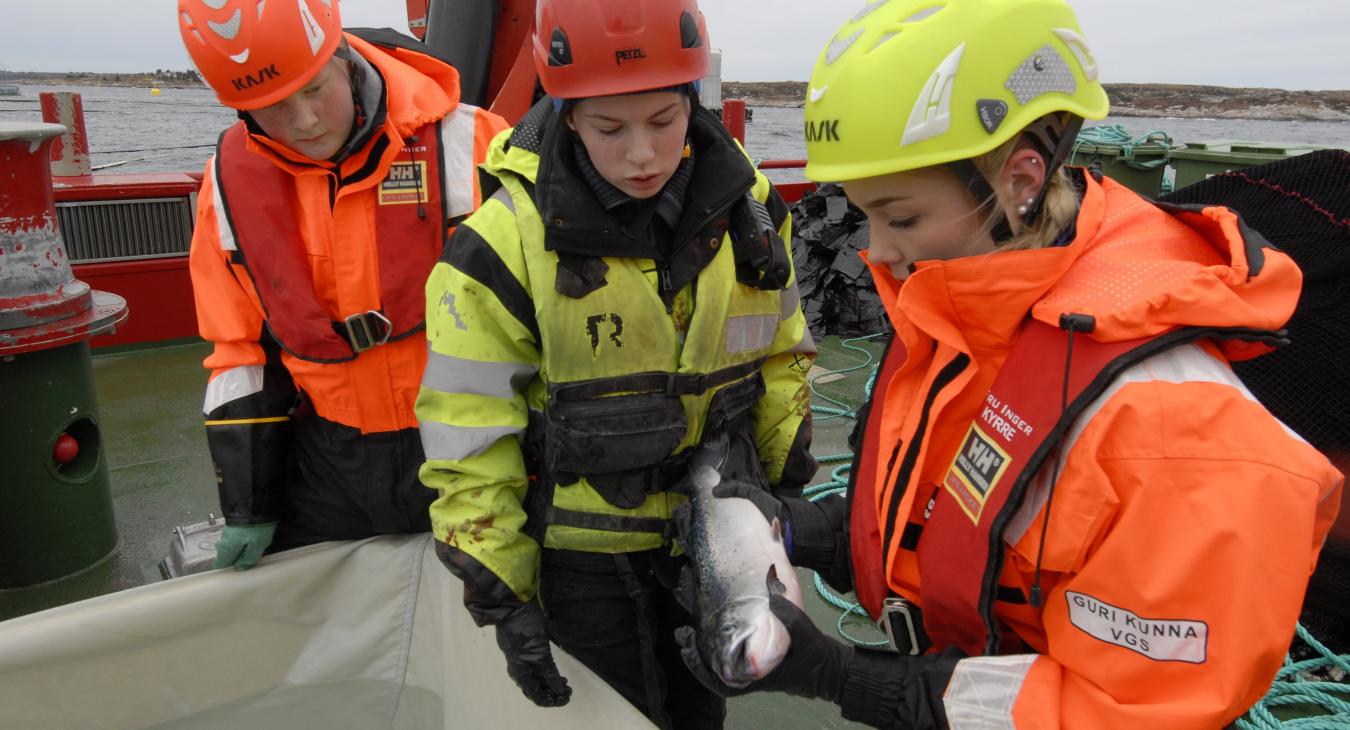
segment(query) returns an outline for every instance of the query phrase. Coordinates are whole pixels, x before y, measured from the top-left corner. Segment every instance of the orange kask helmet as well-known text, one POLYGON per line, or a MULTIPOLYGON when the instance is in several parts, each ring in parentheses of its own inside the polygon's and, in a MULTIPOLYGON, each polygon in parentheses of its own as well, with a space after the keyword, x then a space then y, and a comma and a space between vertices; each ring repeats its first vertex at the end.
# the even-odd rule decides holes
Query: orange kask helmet
POLYGON ((555 99, 574 99, 641 92, 700 81, 709 73, 710 53, 705 20, 694 0, 541 0, 536 5, 536 22, 533 44, 534 61, 544 90, 555 99))
POLYGON ((341 24, 336 0, 178 0, 180 33, 199 75, 213 88, 222 104, 240 110, 253 110, 279 102, 300 89, 316 75, 332 56, 342 38, 341 24))

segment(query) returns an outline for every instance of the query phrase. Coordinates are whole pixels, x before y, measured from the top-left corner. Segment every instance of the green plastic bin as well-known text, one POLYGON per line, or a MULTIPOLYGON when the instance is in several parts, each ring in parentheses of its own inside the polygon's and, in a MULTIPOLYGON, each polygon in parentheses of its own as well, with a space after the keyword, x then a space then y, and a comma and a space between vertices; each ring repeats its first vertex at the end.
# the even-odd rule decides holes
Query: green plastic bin
POLYGON ((1157 197, 1160 193, 1168 159, 1168 148, 1156 143, 1150 143, 1128 146, 1079 142, 1068 163, 1098 169, 1103 174, 1139 193, 1151 197, 1157 197))
POLYGON ((1171 165, 1176 171, 1175 187, 1179 189, 1204 180, 1214 175, 1285 159, 1289 157, 1313 151, 1322 147, 1306 144, 1286 144, 1228 140, 1208 140, 1210 141, 1187 142, 1184 147, 1173 149, 1170 155, 1171 165))

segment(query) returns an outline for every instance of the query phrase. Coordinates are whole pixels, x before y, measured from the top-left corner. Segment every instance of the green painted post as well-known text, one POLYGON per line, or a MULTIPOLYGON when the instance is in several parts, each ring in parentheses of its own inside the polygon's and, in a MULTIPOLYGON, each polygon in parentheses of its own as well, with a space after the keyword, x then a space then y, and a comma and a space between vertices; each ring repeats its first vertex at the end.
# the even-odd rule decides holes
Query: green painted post
POLYGON ((0 590, 19 588, 61 579, 97 564, 116 550, 117 540, 106 462, 103 454, 88 340, 115 327, 126 318, 125 302, 115 295, 94 291, 73 276, 57 226, 51 180, 49 155, 53 138, 65 131, 60 125, 0 122, 0 590))
POLYGON ((18 355, 0 364, 0 400, 5 415, 0 420, 0 450, 4 455, 6 475, 0 489, 0 589, 28 586, 67 576, 97 563, 113 551, 117 541, 107 467, 101 441, 89 346, 86 341, 18 355), (60 465, 55 457, 58 440, 62 441, 62 458, 70 455, 63 434, 74 438, 77 448, 72 460, 60 465))

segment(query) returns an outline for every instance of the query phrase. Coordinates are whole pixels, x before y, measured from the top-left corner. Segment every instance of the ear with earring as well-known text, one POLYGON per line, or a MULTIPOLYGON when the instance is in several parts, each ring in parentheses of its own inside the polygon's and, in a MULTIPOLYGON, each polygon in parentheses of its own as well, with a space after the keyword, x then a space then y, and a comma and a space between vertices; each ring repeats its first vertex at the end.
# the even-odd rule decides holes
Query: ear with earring
MULTIPOLYGON (((1035 196, 1027 199, 1026 203, 1018 206, 1017 211, 1019 215, 1025 217, 1035 204, 1035 196)), ((1040 159, 1036 157, 1032 157, 1029 163, 1035 166, 1040 164, 1040 159)))

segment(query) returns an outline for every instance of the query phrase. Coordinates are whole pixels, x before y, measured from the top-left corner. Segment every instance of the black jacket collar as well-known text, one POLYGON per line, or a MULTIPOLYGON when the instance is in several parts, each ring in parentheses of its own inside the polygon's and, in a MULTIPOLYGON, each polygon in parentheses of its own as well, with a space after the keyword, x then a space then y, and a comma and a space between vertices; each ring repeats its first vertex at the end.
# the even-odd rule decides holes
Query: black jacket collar
POLYGON ((726 230, 732 205, 751 189, 756 177, 749 161, 717 119, 704 109, 696 109, 691 119, 689 136, 695 150, 695 163, 681 219, 675 229, 669 256, 662 256, 647 231, 627 231, 615 216, 605 209, 575 168, 573 145, 580 143, 552 107, 551 100, 544 99, 527 117, 539 132, 521 139, 524 148, 537 139, 540 162, 534 198, 545 227, 545 248, 571 258, 618 257, 667 258, 663 297, 670 299, 712 260, 726 230))

